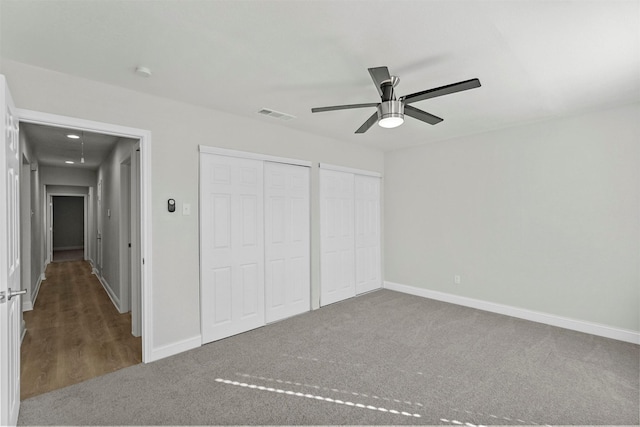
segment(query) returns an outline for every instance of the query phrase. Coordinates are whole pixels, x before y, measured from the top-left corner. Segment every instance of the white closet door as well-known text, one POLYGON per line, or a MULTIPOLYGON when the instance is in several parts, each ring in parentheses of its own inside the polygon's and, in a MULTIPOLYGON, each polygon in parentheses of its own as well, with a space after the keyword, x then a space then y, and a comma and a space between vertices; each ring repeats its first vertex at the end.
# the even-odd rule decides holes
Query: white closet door
POLYGON ((265 283, 266 321, 271 322, 309 311, 310 307, 310 236, 309 171, 308 167, 278 163, 264 162, 265 184, 265 283))
POLYGON ((264 280, 263 161, 258 161, 217 155, 203 154, 201 160, 201 280, 202 329, 203 342, 210 342, 265 325, 264 280))
POLYGON ((320 169, 321 225, 321 297, 320 304, 323 306, 355 296, 354 211, 354 174, 350 173, 320 169))
POLYGON ((355 217, 356 285, 356 293, 359 294, 381 288, 381 257, 380 214, 380 178, 371 176, 355 175, 355 217))

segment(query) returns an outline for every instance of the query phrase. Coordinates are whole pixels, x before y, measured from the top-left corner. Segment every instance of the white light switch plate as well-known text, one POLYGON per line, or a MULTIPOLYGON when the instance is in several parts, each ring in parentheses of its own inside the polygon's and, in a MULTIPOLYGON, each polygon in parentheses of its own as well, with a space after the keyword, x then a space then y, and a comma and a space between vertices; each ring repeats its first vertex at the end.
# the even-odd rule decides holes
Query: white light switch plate
POLYGON ((182 211, 183 215, 190 215, 191 213, 191 205, 187 203, 183 203, 183 207, 182 211))

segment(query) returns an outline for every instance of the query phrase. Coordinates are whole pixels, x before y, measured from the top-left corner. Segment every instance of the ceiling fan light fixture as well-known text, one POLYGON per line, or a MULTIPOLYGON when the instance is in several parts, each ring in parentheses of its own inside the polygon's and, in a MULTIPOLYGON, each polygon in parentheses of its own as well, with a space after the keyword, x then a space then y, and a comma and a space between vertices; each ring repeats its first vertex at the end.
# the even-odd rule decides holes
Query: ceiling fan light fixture
POLYGON ((395 100, 382 102, 378 107, 378 125, 384 128, 394 128, 403 124, 404 120, 404 105, 401 101, 395 100))

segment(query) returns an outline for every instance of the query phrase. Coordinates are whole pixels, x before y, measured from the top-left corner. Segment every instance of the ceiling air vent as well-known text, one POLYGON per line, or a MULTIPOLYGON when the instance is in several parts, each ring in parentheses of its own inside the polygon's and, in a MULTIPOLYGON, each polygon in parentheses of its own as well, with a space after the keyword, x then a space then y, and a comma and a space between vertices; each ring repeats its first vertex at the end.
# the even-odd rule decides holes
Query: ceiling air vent
POLYGON ((263 108, 257 112, 259 114, 273 118, 288 121, 288 120, 295 119, 295 116, 270 109, 267 108, 263 108))

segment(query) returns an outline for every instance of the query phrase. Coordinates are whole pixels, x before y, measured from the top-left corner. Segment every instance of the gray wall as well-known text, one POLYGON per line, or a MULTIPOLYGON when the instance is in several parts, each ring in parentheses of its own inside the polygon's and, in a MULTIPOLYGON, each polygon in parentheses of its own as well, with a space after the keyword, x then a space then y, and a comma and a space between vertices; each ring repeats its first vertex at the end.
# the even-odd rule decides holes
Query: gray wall
POLYGON ((638 258, 640 251, 640 104, 565 119, 533 124, 388 153, 385 158, 385 264, 387 281, 453 294, 634 331, 640 330, 640 283, 638 258), (454 274, 462 276, 460 285, 454 284, 454 274))
POLYGON ((312 305, 317 308, 319 300, 319 209, 318 162, 326 162, 361 169, 384 172, 384 154, 378 150, 295 131, 280 123, 246 119, 209 109, 152 96, 3 59, 0 71, 6 75, 16 105, 21 108, 144 129, 151 131, 152 203, 150 207, 152 222, 152 282, 153 296, 148 313, 152 319, 154 332, 150 339, 151 351, 161 351, 198 338, 200 334, 198 193, 198 145, 215 146, 311 161, 314 165, 311 172, 312 230, 312 305), (173 197, 178 205, 178 214, 168 214, 165 201, 173 197), (180 214, 183 203, 191 203, 192 210, 190 217, 180 214))
POLYGON ((84 249, 84 198, 77 196, 52 196, 54 224, 53 222, 53 250, 84 249))
POLYGON ((41 182, 46 185, 69 186, 91 187, 96 185, 97 172, 95 170, 73 167, 40 166, 41 182))

